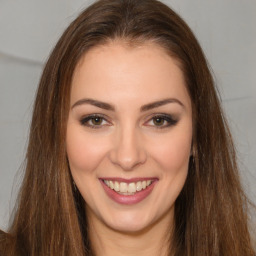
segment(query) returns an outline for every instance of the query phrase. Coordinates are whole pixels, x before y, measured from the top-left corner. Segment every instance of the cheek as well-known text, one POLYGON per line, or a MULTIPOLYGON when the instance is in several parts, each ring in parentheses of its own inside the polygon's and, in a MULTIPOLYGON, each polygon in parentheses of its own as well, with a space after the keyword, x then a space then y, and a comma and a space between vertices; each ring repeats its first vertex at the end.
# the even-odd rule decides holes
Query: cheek
POLYGON ((71 170, 72 173, 77 172, 90 172, 96 169, 99 164, 103 158, 106 152, 106 148, 100 139, 93 135, 88 136, 82 129, 75 126, 70 125, 67 129, 66 149, 71 170))
POLYGON ((167 171, 172 174, 181 171, 187 171, 190 156, 192 139, 192 133, 190 129, 189 129, 184 132, 179 131, 176 133, 170 133, 170 136, 166 136, 159 140, 154 145, 151 149, 151 154, 158 164, 160 164, 162 169, 167 171))

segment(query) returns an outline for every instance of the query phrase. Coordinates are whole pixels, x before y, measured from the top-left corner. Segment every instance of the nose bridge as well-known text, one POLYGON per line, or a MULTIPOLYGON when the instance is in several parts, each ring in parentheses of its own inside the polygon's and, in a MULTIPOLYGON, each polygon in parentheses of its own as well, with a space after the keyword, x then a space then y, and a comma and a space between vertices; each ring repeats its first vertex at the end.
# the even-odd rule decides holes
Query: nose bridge
POLYGON ((110 157, 112 162, 115 164, 119 165, 123 170, 132 170, 134 167, 143 163, 146 161, 146 154, 145 150, 143 146, 142 140, 139 129, 138 129, 131 124, 129 124, 119 128, 114 138, 115 142, 111 151, 110 157))

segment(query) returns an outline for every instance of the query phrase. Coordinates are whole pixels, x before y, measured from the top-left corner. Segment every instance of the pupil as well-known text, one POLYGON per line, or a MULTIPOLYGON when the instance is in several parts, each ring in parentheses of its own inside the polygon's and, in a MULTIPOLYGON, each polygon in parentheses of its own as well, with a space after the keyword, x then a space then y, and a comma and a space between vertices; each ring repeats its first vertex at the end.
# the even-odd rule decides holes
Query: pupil
POLYGON ((103 119, 99 117, 95 117, 92 119, 92 123, 95 125, 97 125, 101 124, 102 120, 103 119))
POLYGON ((164 123, 164 119, 162 118, 155 118, 154 120, 154 124, 160 126, 158 125, 162 125, 164 123))

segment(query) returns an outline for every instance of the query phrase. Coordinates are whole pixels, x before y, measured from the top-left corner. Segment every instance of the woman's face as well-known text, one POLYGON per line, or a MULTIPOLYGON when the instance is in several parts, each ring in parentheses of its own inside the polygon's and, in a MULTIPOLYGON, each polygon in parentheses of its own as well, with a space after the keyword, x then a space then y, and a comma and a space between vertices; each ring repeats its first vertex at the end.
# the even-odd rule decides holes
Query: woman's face
POLYGON ((86 202, 86 209, 89 221, 100 223, 112 229, 122 231, 139 231, 158 223, 165 218, 170 220, 173 216, 174 204, 186 180, 191 149, 192 133, 192 114, 190 98, 186 89, 183 74, 174 59, 158 46, 153 44, 145 44, 141 46, 132 48, 120 42, 116 42, 107 45, 94 48, 87 52, 76 68, 72 81, 70 110, 67 127, 67 153, 72 175, 78 189, 86 202))

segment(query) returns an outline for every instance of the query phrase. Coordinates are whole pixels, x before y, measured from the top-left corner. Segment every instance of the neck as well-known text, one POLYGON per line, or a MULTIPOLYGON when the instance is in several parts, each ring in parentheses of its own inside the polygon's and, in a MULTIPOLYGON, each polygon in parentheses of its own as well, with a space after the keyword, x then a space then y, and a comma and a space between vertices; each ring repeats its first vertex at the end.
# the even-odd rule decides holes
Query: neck
POLYGON ((127 256, 136 255, 145 256, 156 256, 154 255, 163 256, 170 255, 170 246, 172 221, 170 221, 170 214, 168 214, 160 220, 148 227, 143 230, 138 231, 134 232, 127 232, 119 231, 112 229, 103 223, 99 220, 93 219, 89 213, 89 217, 87 214, 89 225, 89 232, 90 240, 94 254, 96 256, 104 255, 105 256, 120 256, 118 255, 127 256))

